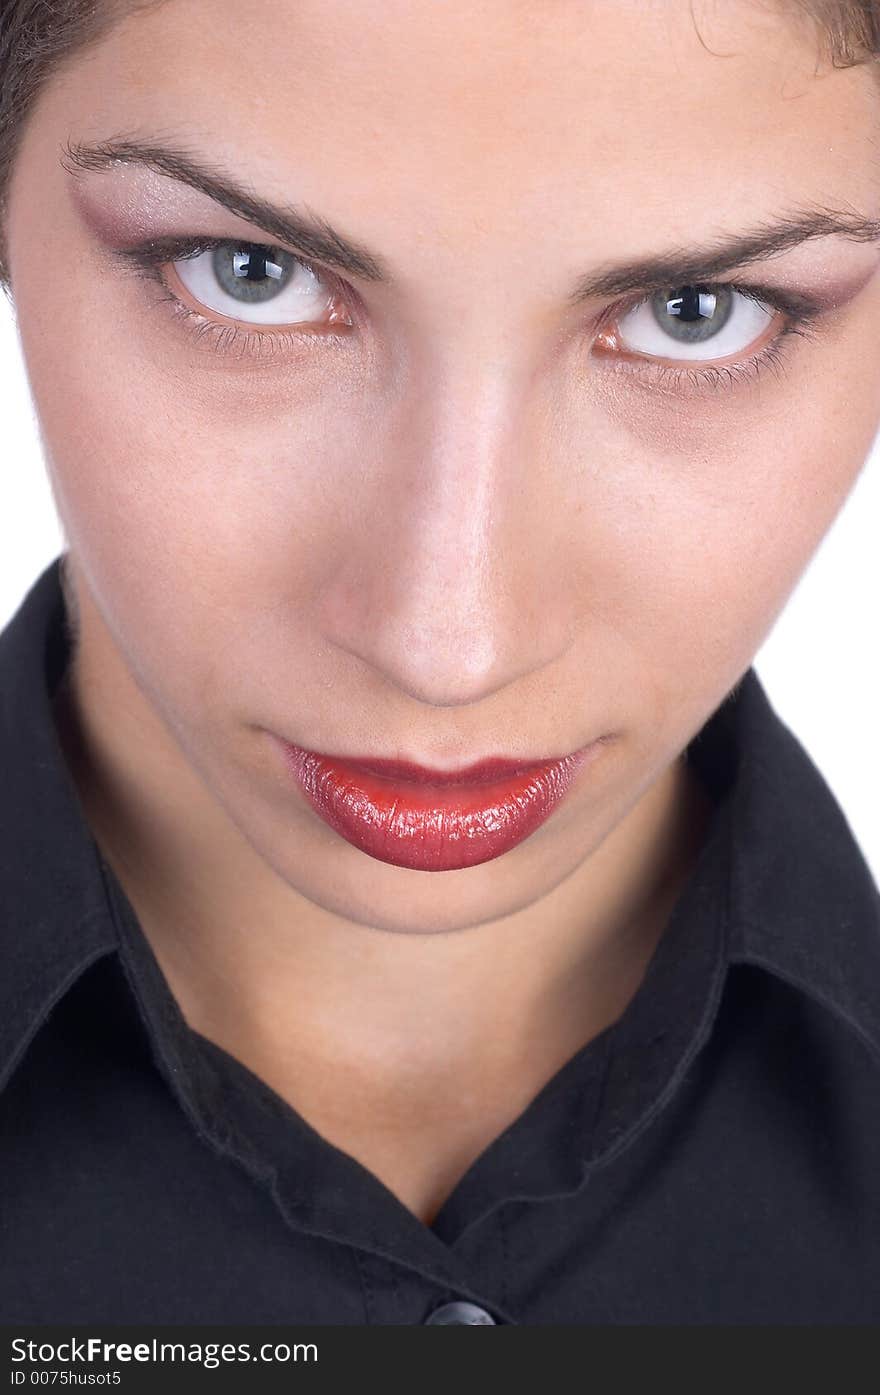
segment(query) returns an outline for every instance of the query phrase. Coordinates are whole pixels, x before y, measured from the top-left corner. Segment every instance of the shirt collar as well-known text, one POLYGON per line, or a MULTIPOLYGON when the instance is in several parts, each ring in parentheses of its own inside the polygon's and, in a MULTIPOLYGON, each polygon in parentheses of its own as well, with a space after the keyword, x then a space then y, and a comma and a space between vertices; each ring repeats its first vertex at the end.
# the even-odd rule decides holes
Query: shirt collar
POLYGON ((737 785, 735 815, 736 837, 731 843, 729 960, 760 966, 798 988, 844 1020, 880 1060, 880 1005, 875 986, 880 979, 880 890, 841 807, 820 771, 790 728, 774 710, 751 668, 730 708, 715 715, 729 727, 744 756, 737 785))
MULTIPOLYGON (((870 990, 880 976, 880 894, 840 807, 811 759, 770 703, 751 666, 686 749, 717 803, 709 834, 642 983, 619 1023, 605 1032, 591 1059, 602 1064, 590 1128, 569 1155, 570 1176, 559 1175, 560 1158, 514 1159, 526 1190, 575 1185, 584 1162, 604 1162, 639 1132, 671 1093, 711 1030, 729 964, 750 963, 784 979, 833 1011, 880 1055, 880 1004, 870 990), (540 1172, 544 1166, 558 1169, 553 1178, 540 1172)), ((120 901, 131 932, 133 916, 88 827, 55 730, 50 699, 67 663, 70 645, 60 573, 61 557, 56 557, 34 583, 0 637, 0 750, 6 774, 0 803, 3 855, 0 867, 0 950, 5 961, 0 990, 0 1089, 52 1007, 93 961, 120 948, 120 901)), ((455 1204, 469 1202, 491 1174, 478 1168, 455 1204)), ((505 1150, 501 1139, 493 1163, 505 1150)))
POLYGON ((108 918, 98 861, 99 850, 84 819, 75 787, 66 767, 51 713, 51 695, 65 667, 69 648, 58 556, 37 579, 0 636, 0 761, 4 773, 0 795, 0 951, 3 961, 0 992, 0 1088, 5 1083, 40 1023, 86 966, 114 948, 113 928, 108 918))

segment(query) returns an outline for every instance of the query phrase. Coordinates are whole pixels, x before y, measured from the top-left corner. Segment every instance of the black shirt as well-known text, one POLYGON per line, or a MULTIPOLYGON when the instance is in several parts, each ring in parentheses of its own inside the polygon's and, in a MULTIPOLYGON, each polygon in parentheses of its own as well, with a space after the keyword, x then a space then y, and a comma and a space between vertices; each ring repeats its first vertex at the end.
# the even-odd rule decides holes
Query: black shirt
POLYGON ((328 1140, 247 1068, 187 1025, 130 906, 85 821, 53 724, 50 698, 69 658, 70 642, 56 558, 39 577, 0 637, 0 956, 0 1320, 7 1322, 411 1325, 432 1322, 527 1324, 875 1323, 880 1317, 880 894, 838 804, 804 749, 773 709, 751 667, 686 749, 715 804, 708 835, 639 987, 620 1019, 582 1047, 472 1164, 429 1226, 421 1221, 367 1168, 328 1140))

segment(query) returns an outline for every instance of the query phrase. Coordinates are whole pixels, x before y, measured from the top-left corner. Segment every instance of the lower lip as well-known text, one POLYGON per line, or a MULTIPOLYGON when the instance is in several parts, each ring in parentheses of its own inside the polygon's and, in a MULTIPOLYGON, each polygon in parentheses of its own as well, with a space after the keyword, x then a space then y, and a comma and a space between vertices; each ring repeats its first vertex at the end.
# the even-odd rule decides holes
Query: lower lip
POLYGON ((400 776, 401 763, 376 761, 360 763, 316 753, 281 740, 287 764, 314 810, 344 839, 372 857, 397 866, 424 871, 458 870, 492 860, 521 843, 543 824, 566 795, 576 775, 603 743, 596 741, 559 760, 533 764, 499 777, 488 768, 482 779, 437 783, 400 776))

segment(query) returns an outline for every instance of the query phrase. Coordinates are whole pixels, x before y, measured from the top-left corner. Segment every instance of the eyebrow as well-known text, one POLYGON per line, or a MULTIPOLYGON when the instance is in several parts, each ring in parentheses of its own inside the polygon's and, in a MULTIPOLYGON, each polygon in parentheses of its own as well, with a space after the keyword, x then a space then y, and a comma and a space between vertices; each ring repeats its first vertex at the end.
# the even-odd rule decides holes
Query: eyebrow
MULTIPOLYGON (((233 213, 258 226, 305 257, 343 273, 373 282, 392 283, 393 275, 385 258, 340 232, 320 216, 291 205, 273 205, 210 165, 195 159, 181 147, 120 137, 96 143, 65 143, 61 164, 71 172, 102 170, 119 163, 142 165, 198 190, 233 213)), ((857 210, 809 204, 743 232, 723 234, 702 248, 681 246, 629 261, 601 266, 578 279, 568 296, 570 303, 713 281, 730 271, 781 254, 809 240, 835 235, 859 242, 880 241, 880 220, 861 215, 857 210)))
POLYGON ((66 142, 61 165, 75 175, 79 171, 102 170, 119 163, 142 165, 191 186, 235 214, 254 224, 310 259, 319 261, 340 271, 369 281, 390 282, 392 278, 386 262, 361 244, 337 231, 319 215, 291 206, 273 205, 210 166, 194 159, 178 147, 147 143, 121 138, 93 144, 66 142))

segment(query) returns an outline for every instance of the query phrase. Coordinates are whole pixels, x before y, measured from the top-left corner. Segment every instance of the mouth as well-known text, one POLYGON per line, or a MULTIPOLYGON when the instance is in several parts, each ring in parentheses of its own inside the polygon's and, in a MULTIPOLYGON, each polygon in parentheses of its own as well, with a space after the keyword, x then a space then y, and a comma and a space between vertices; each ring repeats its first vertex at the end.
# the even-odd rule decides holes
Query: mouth
POLYGON ((560 758, 529 762, 492 757, 454 771, 439 771, 405 761, 331 756, 280 740, 287 767, 317 814, 344 839, 372 857, 397 866, 426 871, 458 870, 492 860, 521 843, 543 824, 568 793, 577 774, 601 748, 603 738, 560 758))

